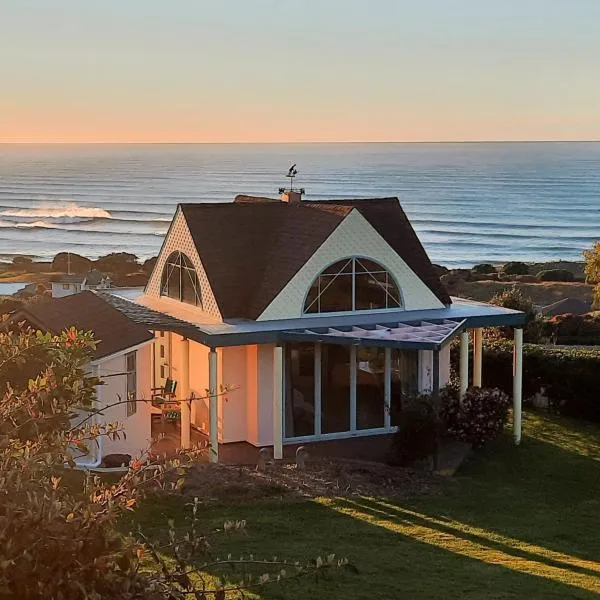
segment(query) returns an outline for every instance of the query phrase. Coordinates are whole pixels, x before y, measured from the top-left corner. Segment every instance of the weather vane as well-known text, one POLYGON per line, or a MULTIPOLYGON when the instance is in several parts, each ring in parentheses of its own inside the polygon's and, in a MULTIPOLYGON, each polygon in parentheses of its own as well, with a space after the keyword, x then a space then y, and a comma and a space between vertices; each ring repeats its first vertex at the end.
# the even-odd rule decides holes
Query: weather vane
MULTIPOLYGON (((293 186, 294 182, 294 178, 298 175, 298 171, 296 167, 296 163, 294 163, 289 169, 286 175, 290 181, 290 187, 287 191, 285 187, 279 188, 279 193, 282 194, 288 191, 293 193, 294 189, 293 186)), ((299 188, 301 189, 295 190, 302 196, 305 192, 304 188, 299 188)))

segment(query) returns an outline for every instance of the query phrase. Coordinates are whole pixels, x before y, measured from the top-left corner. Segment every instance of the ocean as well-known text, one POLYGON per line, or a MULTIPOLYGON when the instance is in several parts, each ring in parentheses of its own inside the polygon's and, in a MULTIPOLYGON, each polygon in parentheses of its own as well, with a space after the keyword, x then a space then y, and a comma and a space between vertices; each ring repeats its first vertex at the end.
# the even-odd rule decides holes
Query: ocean
POLYGON ((582 260, 582 251, 600 238, 600 142, 539 143, 444 143, 246 144, 0 145, 0 261, 21 253, 46 260, 61 251, 72 251, 92 258, 115 251, 132 252, 142 259, 157 255, 177 203, 230 201, 239 193, 278 197, 278 188, 287 184, 286 173, 291 163, 298 163, 296 185, 306 188, 306 199, 324 199, 398 196, 432 261, 451 267, 462 267, 484 262, 582 260))

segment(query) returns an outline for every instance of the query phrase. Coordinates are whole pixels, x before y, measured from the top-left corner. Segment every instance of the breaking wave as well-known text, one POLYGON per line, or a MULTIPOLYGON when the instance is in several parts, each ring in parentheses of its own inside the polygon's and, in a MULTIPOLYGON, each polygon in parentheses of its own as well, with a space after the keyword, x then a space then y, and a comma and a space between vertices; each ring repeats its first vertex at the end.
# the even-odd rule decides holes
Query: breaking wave
POLYGON ((40 218, 59 219, 69 219, 73 220, 96 219, 111 219, 112 215, 105 209, 93 207, 85 207, 72 203, 56 206, 41 206, 24 209, 13 209, 11 208, 0 211, 0 217, 40 218))

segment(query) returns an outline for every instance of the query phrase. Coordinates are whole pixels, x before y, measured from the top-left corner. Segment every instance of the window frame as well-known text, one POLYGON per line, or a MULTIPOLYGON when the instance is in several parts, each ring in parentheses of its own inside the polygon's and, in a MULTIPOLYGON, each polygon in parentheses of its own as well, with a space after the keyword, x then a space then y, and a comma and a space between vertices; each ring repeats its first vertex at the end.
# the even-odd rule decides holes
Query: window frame
POLYGON ((126 408, 126 416, 129 417, 133 416, 137 411, 137 350, 129 353, 125 354, 126 386, 126 393, 127 397, 126 408), (134 365, 130 366, 130 358, 133 362, 134 365))
POLYGON ((166 297, 197 308, 203 309, 202 294, 202 288, 197 270, 192 261, 185 253, 178 250, 170 253, 163 265, 161 275, 159 292, 161 297, 166 297), (191 302, 184 299, 184 288, 185 276, 189 279, 188 284, 192 286, 194 294, 195 301, 191 302), (177 297, 169 293, 169 285, 172 277, 178 277, 178 292, 177 297), (173 273, 176 269, 178 272, 178 276, 173 273))
POLYGON ((358 313, 381 312, 391 312, 405 309, 404 297, 401 288, 393 274, 390 270, 378 261, 370 257, 359 255, 354 255, 338 259, 325 266, 311 282, 305 294, 302 307, 302 317, 311 317, 325 315, 331 316, 358 313), (385 273, 388 281, 394 285, 398 293, 398 306, 388 306, 388 300, 395 297, 381 285, 380 288, 386 296, 386 308, 357 308, 356 281, 357 276, 370 275, 376 283, 381 284, 372 274, 385 273), (348 310, 324 311, 318 310, 314 312, 307 312, 308 308, 312 307, 315 302, 319 302, 320 298, 327 288, 340 276, 352 276, 352 295, 351 302, 352 308, 348 310), (313 288, 319 281, 321 277, 331 277, 331 283, 323 290, 319 290, 312 302, 307 307, 307 302, 313 288), (379 271, 369 270, 359 261, 368 261, 378 266, 379 271), (337 274, 326 273, 333 265, 344 263, 337 274), (343 272, 351 261, 353 269, 348 273, 343 272), (357 271, 356 266, 357 261, 361 264, 363 271, 357 271))

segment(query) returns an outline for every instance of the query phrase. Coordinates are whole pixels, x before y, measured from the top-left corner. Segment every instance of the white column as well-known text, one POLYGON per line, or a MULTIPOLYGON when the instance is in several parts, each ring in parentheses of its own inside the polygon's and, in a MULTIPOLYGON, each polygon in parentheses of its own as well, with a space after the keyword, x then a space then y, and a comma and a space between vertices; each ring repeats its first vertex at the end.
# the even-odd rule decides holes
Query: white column
POLYGON ((218 391, 218 360, 217 351, 211 348, 209 355, 209 460, 214 463, 218 463, 218 404, 219 400, 218 391))
POLYGON ((274 391, 273 410, 273 458, 280 461, 283 457, 283 421, 284 367, 284 355, 282 346, 275 346, 274 349, 273 373, 274 379, 273 387, 274 391))
POLYGON ((183 339, 181 343, 181 369, 180 380, 178 385, 179 389, 179 397, 181 412, 180 435, 180 444, 182 449, 189 449, 191 446, 191 423, 190 404, 189 399, 190 395, 189 376, 189 340, 183 339))
POLYGON ((483 348, 483 328, 477 328, 473 330, 473 387, 482 387, 482 370, 483 348))
POLYGON ((468 387, 469 363, 468 359, 469 357, 469 334, 468 329, 460 333, 460 396, 462 399, 465 395, 468 387))
POLYGON ((513 432, 515 444, 519 445, 521 441, 522 423, 522 383, 523 361, 523 328, 515 328, 514 333, 514 349, 513 372, 513 432))
POLYGON ((315 399, 314 406, 314 435, 321 435, 321 423, 322 401, 321 393, 322 389, 322 344, 316 343, 314 349, 314 374, 315 384, 314 395, 315 399))

